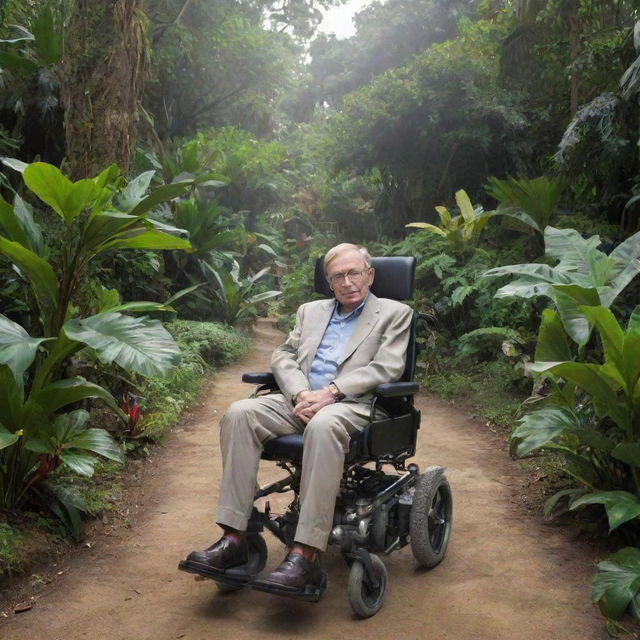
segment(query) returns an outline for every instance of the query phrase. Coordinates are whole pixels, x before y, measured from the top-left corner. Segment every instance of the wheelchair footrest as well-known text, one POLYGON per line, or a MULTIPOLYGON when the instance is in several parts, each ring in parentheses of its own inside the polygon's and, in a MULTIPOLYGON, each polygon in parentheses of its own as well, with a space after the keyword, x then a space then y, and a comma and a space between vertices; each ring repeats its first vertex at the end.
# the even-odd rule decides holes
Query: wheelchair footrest
POLYGON ((301 590, 289 590, 258 582, 252 582, 247 585, 250 589, 276 595, 309 602, 317 602, 321 599, 326 587, 326 575, 324 575, 321 585, 305 585, 301 590))
POLYGON ((248 582, 256 576, 256 574, 247 570, 247 565, 232 568, 225 571, 219 571, 207 565, 188 560, 184 560, 179 563, 178 568, 179 570, 198 575, 221 583, 239 587, 245 586, 248 582))

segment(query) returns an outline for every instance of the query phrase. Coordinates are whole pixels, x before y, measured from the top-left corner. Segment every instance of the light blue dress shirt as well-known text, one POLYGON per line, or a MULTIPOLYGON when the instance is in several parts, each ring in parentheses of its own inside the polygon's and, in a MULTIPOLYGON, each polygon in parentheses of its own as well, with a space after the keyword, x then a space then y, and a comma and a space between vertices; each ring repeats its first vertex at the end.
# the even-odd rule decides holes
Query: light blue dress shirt
POLYGON ((341 314, 338 309, 338 302, 336 301, 332 315, 316 353, 309 372, 308 379, 312 390, 323 388, 335 379, 339 359, 344 349, 355 329, 358 318, 368 298, 368 293, 362 303, 352 312, 345 314, 341 314))

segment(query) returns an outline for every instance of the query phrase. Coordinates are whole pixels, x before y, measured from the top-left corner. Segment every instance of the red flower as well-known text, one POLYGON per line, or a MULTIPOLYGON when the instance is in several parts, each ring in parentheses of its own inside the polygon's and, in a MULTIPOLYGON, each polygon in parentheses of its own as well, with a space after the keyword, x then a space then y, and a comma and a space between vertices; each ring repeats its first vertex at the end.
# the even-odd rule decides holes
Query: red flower
POLYGON ((123 401, 121 407, 123 411, 128 417, 128 424, 131 429, 144 417, 140 410, 140 405, 136 397, 128 393, 123 396, 123 401))

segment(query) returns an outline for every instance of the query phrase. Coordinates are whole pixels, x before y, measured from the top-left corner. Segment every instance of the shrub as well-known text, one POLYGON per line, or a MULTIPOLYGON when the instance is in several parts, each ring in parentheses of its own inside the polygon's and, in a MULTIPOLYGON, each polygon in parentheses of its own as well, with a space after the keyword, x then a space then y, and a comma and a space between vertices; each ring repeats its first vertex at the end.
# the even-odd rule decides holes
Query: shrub
POLYGON ((144 406, 150 408, 150 412, 140 424, 139 436, 156 441, 160 440, 163 434, 176 423, 180 414, 195 398, 207 372, 237 360, 248 352, 250 341, 246 336, 222 324, 182 320, 167 323, 167 328, 181 348, 183 361, 166 377, 148 377, 143 388, 144 406))

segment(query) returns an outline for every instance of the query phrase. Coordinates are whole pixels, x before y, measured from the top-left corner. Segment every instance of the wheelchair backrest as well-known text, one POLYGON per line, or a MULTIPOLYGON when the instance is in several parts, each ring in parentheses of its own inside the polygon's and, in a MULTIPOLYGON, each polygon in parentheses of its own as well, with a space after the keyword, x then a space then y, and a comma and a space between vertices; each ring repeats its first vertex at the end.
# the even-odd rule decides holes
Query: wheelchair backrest
MULTIPOLYGON (((414 285, 416 262, 416 258, 411 256, 372 257, 372 265, 375 269, 375 277, 370 291, 377 297, 404 301, 412 299, 414 285)), ((418 314, 414 312, 405 368, 400 381, 413 381, 416 359, 416 339, 418 314)), ((314 291, 329 298, 333 297, 333 293, 330 288, 324 272, 324 255, 316 259, 314 278, 314 291)))

